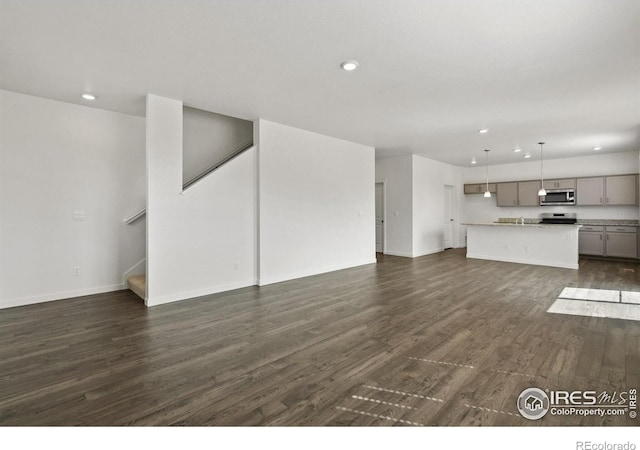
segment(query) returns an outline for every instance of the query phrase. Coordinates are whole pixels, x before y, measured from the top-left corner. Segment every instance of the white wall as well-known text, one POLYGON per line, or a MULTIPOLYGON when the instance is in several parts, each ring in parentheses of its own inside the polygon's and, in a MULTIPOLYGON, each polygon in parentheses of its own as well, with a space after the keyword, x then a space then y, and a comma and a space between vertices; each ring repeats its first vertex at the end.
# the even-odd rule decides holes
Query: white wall
POLYGON ((183 182, 187 181, 198 175, 219 161, 241 145, 251 140, 253 132, 253 123, 248 121, 184 106, 183 113, 183 182))
POLYGON ((375 262, 375 177, 374 148, 259 119, 253 136, 258 140, 259 156, 259 277, 261 285, 375 262))
MULTIPOLYGON (((637 206, 617 207, 613 206, 597 207, 575 206, 569 207, 556 206, 552 207, 497 207, 495 194, 491 199, 486 199, 480 194, 464 195, 462 210, 462 222, 493 222, 499 217, 520 217, 535 218, 544 212, 576 212, 579 219, 631 219, 635 220, 639 218, 639 210, 637 206)), ((638 152, 624 152, 626 153, 601 154, 585 157, 549 160, 544 162, 544 173, 545 179, 638 173, 638 152)), ((540 179, 540 161, 512 164, 489 166, 489 182, 528 180, 540 179)), ((484 182, 486 178, 484 166, 463 169, 463 175, 464 183, 484 182)))
POLYGON ((412 175, 413 193, 413 225, 412 229, 413 239, 413 257, 444 251, 444 212, 445 208, 444 201, 444 185, 453 185, 454 205, 454 230, 452 235, 453 247, 459 247, 459 238, 458 233, 459 225, 457 209, 461 202, 461 168, 444 163, 413 155, 412 175))
POLYGON ((415 257, 442 251, 444 247, 444 185, 453 186, 454 200, 454 231, 452 236, 453 246, 457 248, 464 239, 460 237, 459 210, 462 200, 461 168, 415 155, 406 155, 394 157, 377 159, 376 164, 376 182, 384 182, 386 191, 385 216, 385 253, 398 256, 415 257))
POLYGON ((144 219, 128 227, 122 219, 145 206, 144 125, 143 118, 4 91, 0 91, 0 307, 7 307, 114 290, 123 288, 122 274, 142 259, 145 252, 144 219), (84 211, 85 221, 73 221, 73 211, 84 211), (74 277, 74 267, 79 267, 79 274, 74 277))
POLYGON ((182 102, 151 95, 147 95, 147 173, 148 181, 147 272, 147 305, 151 306, 256 284, 256 154, 255 149, 246 152, 182 193, 182 102))
POLYGON ((385 223, 384 253, 389 255, 413 257, 413 155, 407 155, 401 156, 377 159, 375 165, 375 182, 384 182, 385 196, 385 223))

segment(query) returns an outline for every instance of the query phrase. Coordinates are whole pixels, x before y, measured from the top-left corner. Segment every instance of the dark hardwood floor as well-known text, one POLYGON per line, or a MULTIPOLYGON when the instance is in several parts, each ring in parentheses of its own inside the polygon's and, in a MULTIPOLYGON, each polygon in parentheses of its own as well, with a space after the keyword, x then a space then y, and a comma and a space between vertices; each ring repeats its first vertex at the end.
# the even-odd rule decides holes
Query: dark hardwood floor
POLYGON ((640 322, 553 314, 545 312, 565 286, 640 291, 640 266, 634 263, 581 260, 580 271, 466 259, 464 248, 414 259, 383 256, 379 263, 259 288, 248 288, 147 309, 130 291, 126 291, 0 310, 0 425, 534 425, 637 425, 638 421, 625 417, 560 417, 548 415, 535 422, 517 415, 516 400, 522 390, 531 386, 547 389, 624 391, 640 387, 640 322))

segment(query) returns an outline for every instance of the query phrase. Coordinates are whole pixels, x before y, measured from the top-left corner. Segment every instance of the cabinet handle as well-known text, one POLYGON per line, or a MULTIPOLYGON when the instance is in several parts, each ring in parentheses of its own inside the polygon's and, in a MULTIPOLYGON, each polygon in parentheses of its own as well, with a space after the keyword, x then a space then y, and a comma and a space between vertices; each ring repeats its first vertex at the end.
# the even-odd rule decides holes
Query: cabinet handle
POLYGON ((604 203, 603 202, 603 198, 601 196, 600 200, 600 204, 604 203))
POLYGON ((602 240, 602 234, 600 234, 599 238, 600 236, 600 240, 602 240))

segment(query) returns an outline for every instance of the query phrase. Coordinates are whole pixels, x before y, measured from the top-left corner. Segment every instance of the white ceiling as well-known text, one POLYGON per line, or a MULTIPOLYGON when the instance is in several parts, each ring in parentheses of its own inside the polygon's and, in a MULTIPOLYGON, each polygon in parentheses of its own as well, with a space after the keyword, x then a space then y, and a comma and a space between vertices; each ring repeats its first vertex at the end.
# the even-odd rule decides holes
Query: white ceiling
POLYGON ((262 118, 377 147, 378 157, 411 152, 449 163, 468 166, 471 157, 484 158, 483 148, 490 148, 492 163, 523 161, 512 149, 517 145, 539 157, 539 140, 546 140, 545 157, 554 158, 593 154, 592 146, 601 145, 604 152, 637 151, 640 147, 640 0, 220 0, 146 1, 0 0, 0 88, 75 103, 87 104, 79 95, 86 89, 99 97, 91 106, 144 116, 144 97, 147 92, 182 100, 190 106, 251 120, 262 118), (347 74, 338 65, 347 58, 360 61, 359 70, 347 74), (476 133, 483 126, 491 130, 486 136, 476 133))

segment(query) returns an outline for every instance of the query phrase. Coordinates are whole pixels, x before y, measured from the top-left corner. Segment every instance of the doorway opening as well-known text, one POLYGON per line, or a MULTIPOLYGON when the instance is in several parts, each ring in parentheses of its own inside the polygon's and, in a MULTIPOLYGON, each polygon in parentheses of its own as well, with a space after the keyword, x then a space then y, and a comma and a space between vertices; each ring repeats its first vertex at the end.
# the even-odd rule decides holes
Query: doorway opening
POLYGON ((454 187, 451 185, 444 185, 444 218, 443 229, 444 227, 443 247, 445 250, 453 248, 454 244, 453 242, 454 230, 454 187))
POLYGON ((376 253, 384 254, 385 234, 384 211, 384 183, 380 182, 375 184, 375 217, 376 253))

